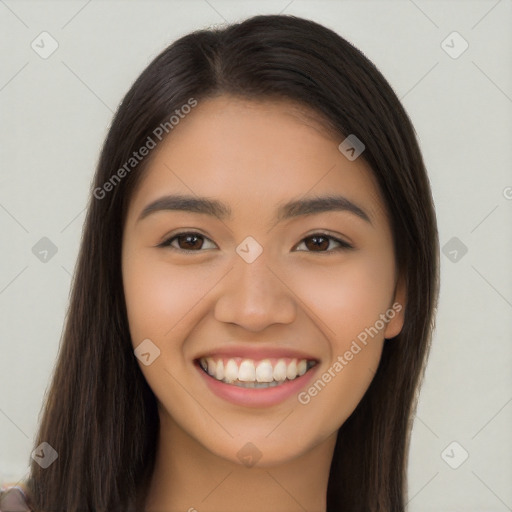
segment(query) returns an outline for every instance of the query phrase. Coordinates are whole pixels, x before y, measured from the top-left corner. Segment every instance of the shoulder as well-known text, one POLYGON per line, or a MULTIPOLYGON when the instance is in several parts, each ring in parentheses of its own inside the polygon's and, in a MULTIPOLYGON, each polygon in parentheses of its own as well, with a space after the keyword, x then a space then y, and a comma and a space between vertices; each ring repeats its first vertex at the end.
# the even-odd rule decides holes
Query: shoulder
POLYGON ((3 483, 0 487, 0 512, 31 512, 27 505, 26 496, 27 490, 24 484, 20 482, 16 483, 3 483))

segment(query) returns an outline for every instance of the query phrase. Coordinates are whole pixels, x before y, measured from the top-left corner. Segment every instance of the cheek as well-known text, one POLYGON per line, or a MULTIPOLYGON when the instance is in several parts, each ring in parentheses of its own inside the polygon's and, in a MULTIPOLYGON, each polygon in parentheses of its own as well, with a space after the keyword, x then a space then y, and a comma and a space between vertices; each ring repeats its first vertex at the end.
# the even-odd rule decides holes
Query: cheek
MULTIPOLYGON (((371 328, 388 309, 392 298, 394 285, 394 264, 392 256, 381 252, 378 258, 375 252, 368 251, 348 257, 346 261, 327 266, 309 267, 295 272, 293 278, 295 292, 308 307, 306 311, 313 312, 312 318, 322 330, 334 356, 341 351, 345 351, 350 342, 366 329, 371 328)), ((383 331, 378 335, 383 338, 383 331)), ((380 321, 377 326, 382 327, 380 321)))
POLYGON ((323 331, 324 353, 328 355, 321 365, 314 379, 298 398, 304 409, 304 413, 301 425, 306 429, 317 430, 326 435, 340 427, 352 413, 360 402, 372 381, 379 364, 384 342, 384 330, 379 317, 387 311, 394 284, 392 260, 379 262, 372 258, 361 257, 346 265, 340 265, 328 272, 324 269, 308 276, 304 274, 298 281, 303 291, 310 290, 306 293, 308 309, 314 312, 317 324, 323 331))
POLYGON ((170 264, 161 253, 138 249, 138 255, 123 260, 123 280, 129 327, 133 347, 136 348, 144 339, 150 339, 160 350, 159 356, 147 366, 139 362, 139 366, 146 380, 160 402, 165 403, 166 409, 179 415, 180 409, 189 407, 188 396, 176 382, 174 375, 183 374, 186 362, 183 355, 183 342, 189 333, 194 316, 194 310, 200 303, 201 298, 212 285, 208 285, 212 278, 207 277, 206 270, 202 271, 188 267, 170 264))
POLYGON ((136 258, 125 260, 123 267, 123 278, 126 304, 130 330, 134 344, 140 339, 148 338, 158 340, 168 339, 173 334, 172 329, 189 313, 204 294, 208 282, 207 271, 203 272, 181 266, 172 265, 157 257, 140 255, 136 258))
POLYGON ((339 427, 356 408, 372 381, 381 356, 384 340, 384 330, 380 315, 385 314, 389 307, 394 287, 394 262, 392 254, 374 250, 355 255, 341 264, 302 273, 296 281, 302 296, 307 297, 306 303, 317 319, 316 323, 323 330, 325 351, 330 356, 324 361, 312 385, 306 389, 299 400, 310 413, 307 420, 319 427, 313 417, 323 417, 326 431, 339 427))

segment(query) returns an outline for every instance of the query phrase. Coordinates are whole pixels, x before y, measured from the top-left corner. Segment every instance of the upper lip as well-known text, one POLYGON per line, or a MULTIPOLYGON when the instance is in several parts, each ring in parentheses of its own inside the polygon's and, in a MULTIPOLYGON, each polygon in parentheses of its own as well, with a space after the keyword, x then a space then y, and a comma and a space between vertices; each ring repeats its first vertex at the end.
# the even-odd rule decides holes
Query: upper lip
POLYGON ((219 356, 230 358, 239 357, 257 360, 268 358, 291 358, 311 360, 319 362, 317 358, 300 350, 282 347, 268 347, 232 346, 212 349, 202 353, 194 359, 219 356))

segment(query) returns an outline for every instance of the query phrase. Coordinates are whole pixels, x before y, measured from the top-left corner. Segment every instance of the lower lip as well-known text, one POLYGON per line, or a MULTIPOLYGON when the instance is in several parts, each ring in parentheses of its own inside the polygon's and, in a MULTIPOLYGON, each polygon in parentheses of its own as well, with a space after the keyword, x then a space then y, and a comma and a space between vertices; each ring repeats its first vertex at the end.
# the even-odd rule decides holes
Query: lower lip
POLYGON ((212 377, 208 374, 195 362, 195 366, 209 388, 214 394, 227 401, 237 405, 252 407, 268 407, 282 402, 294 395, 297 395, 311 380, 319 364, 317 364, 303 375, 285 383, 277 386, 265 388, 245 388, 238 386, 224 383, 212 377))

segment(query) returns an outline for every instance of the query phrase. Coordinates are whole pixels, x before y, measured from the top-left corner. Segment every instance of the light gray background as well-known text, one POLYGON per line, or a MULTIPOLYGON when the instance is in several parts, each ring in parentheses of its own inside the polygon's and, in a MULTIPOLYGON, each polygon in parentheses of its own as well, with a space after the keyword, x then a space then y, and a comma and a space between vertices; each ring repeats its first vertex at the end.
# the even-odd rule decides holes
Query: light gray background
POLYGON ((375 63, 399 95, 416 128, 431 180, 438 217, 441 247, 455 236, 469 249, 465 255, 449 246, 441 257, 441 295, 433 346, 415 422, 410 454, 409 479, 409 511, 512 511, 512 376, 511 372, 512 244, 510 221, 512 210, 512 0, 446 1, 414 0, 313 1, 295 0, 254 1, 202 0, 180 1, 30 1, 0 0, 0 33, 2 61, 0 72, 1 155, 0 180, 0 225, 2 243, 0 277, 0 482, 25 477, 43 398, 54 364, 67 305, 70 281, 78 251, 88 190, 103 140, 116 107, 135 78, 160 51, 179 36, 196 29, 239 20, 255 14, 283 12, 313 19, 331 28, 356 45, 375 63), (49 32, 60 46, 47 60, 40 57, 30 46, 43 30, 49 32), (31 249, 44 236, 58 247, 58 252, 44 264, 31 249), (443 41, 455 30, 470 44, 466 51, 454 59, 443 48, 458 54, 464 43, 455 36, 443 41), (459 465, 466 451, 470 455, 456 470, 449 466, 459 465))

